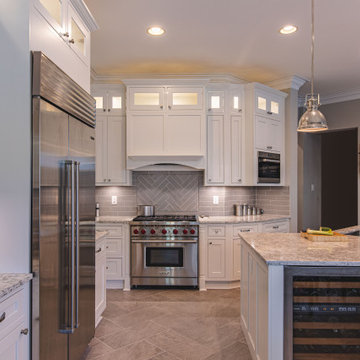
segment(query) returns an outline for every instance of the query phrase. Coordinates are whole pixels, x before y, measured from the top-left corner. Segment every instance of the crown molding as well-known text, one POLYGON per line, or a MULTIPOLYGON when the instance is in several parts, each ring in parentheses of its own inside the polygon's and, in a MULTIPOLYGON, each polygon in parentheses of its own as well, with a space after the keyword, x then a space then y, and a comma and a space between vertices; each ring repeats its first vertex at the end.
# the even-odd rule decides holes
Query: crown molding
POLYGON ((145 80, 151 82, 154 80, 182 80, 185 82, 195 81, 199 81, 209 83, 221 83, 238 84, 242 84, 246 83, 244 80, 230 74, 137 74, 128 74, 106 75, 101 75, 97 74, 95 70, 91 67, 91 79, 93 83, 102 83, 125 84, 134 83, 145 80))
POLYGON ((84 1, 82 0, 70 0, 70 2, 73 6, 83 21, 90 32, 97 30, 99 27, 84 1))
POLYGON ((299 90, 308 80, 305 79, 295 75, 294 76, 290 76, 288 77, 275 80, 266 83, 266 86, 267 85, 278 90, 290 89, 299 90))
POLYGON ((360 89, 352 89, 354 90, 344 91, 334 92, 334 93, 323 96, 321 96, 321 104, 324 105, 334 103, 344 102, 349 101, 356 100, 360 99, 360 89))

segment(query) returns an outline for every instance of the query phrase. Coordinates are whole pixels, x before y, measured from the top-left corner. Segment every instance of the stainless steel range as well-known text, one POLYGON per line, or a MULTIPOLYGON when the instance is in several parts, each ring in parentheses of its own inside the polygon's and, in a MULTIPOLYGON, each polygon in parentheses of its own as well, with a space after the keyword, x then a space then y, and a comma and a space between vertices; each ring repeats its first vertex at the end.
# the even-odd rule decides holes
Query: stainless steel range
POLYGON ((131 284, 133 287, 142 286, 187 286, 198 287, 198 249, 199 227, 196 216, 159 215, 161 216, 138 216, 130 223, 131 245, 131 284))

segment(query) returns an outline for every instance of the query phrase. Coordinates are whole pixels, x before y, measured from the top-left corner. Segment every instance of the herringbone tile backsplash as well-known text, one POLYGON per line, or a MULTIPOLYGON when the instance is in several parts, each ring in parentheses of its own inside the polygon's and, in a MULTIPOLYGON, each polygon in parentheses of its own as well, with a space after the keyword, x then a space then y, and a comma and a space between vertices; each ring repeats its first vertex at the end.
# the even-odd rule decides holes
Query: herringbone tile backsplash
POLYGON ((220 216, 233 214, 233 204, 246 203, 259 206, 264 205, 265 211, 270 213, 289 214, 289 194, 288 187, 278 188, 267 188, 257 190, 257 187, 203 187, 203 172, 133 172, 133 187, 96 187, 96 201, 100 203, 100 214, 118 216, 136 215, 136 205, 141 204, 156 205, 156 214, 190 214, 220 216), (118 195, 118 205, 112 205, 110 198, 114 195, 118 195), (213 195, 219 196, 219 205, 213 205, 213 195), (276 200, 280 197, 281 201, 276 200))

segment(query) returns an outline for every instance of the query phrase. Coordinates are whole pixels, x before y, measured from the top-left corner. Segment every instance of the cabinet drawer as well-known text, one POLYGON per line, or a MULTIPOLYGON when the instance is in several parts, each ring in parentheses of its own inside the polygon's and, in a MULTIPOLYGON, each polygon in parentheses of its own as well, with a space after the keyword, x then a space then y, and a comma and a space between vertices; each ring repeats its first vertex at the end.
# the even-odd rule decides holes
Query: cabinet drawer
POLYGON ((114 280, 121 279, 123 275, 122 266, 122 258, 117 259, 113 258, 115 259, 107 259, 106 262, 106 276, 107 280, 114 280))
POLYGON ((123 234, 123 227, 116 227, 112 228, 110 227, 106 229, 108 232, 107 238, 108 237, 121 237, 123 234))
POLYGON ((239 235, 239 233, 256 232, 258 231, 258 225, 256 224, 252 224, 248 225, 241 225, 239 226, 235 225, 233 231, 233 235, 236 237, 240 236, 239 235))
POLYGON ((25 316, 25 289, 19 291, 2 302, 0 304, 0 337, 7 333, 10 328, 17 323, 18 320, 25 316))
POLYGON ((107 256, 122 256, 123 254, 123 239, 121 238, 108 238, 106 241, 106 250, 107 256))
POLYGON ((284 233, 289 232, 289 222, 287 221, 282 221, 284 222, 279 222, 273 223, 263 224, 262 228, 262 232, 272 233, 275 232, 284 233))
POLYGON ((224 237, 225 235, 225 226, 209 226, 208 229, 208 236, 211 237, 224 237))

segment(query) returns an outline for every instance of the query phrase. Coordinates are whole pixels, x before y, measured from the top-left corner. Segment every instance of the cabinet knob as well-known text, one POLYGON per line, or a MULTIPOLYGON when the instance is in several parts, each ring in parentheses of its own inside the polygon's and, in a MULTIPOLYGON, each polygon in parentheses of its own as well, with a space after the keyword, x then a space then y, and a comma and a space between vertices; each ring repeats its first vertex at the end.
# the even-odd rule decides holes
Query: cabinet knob
POLYGON ((242 112, 242 109, 238 109, 238 112, 242 112))
POLYGON ((212 111, 211 107, 210 109, 209 107, 208 111, 212 111))
POLYGON ((0 317, 0 323, 4 321, 6 317, 6 312, 3 312, 1 316, 0 317))
POLYGON ((106 109, 104 107, 103 112, 106 112, 106 109))
POLYGON ((238 179, 238 182, 241 182, 241 179, 238 179))
POLYGON ((72 44, 76 43, 75 42, 75 40, 74 39, 70 39, 68 42, 72 44))
POLYGON ((19 332, 24 335, 28 335, 29 331, 28 328, 24 328, 26 329, 23 329, 19 332))
POLYGON ((209 179, 207 180, 210 182, 213 180, 209 179))
POLYGON ((108 181, 106 180, 108 179, 104 179, 104 182, 108 181))
POLYGON ((271 111, 267 111, 267 114, 272 115, 273 113, 271 111))
POLYGON ((267 149, 272 149, 272 146, 267 146, 267 149))
POLYGON ((168 105, 168 109, 171 109, 171 107, 172 106, 168 105))
POLYGON ((160 109, 163 109, 163 107, 164 106, 160 105, 160 109))
POLYGON ((214 243, 210 242, 209 241, 209 245, 212 245, 214 243))
POLYGON ((107 265, 106 268, 107 271, 109 269, 107 265))
POLYGON ((63 35, 61 36, 65 37, 69 37, 69 33, 67 32, 61 34, 63 35))
POLYGON ((112 111, 110 110, 112 109, 108 109, 108 112, 112 111))
POLYGON ((106 249, 109 249, 108 245, 107 247, 106 245, 106 249))

